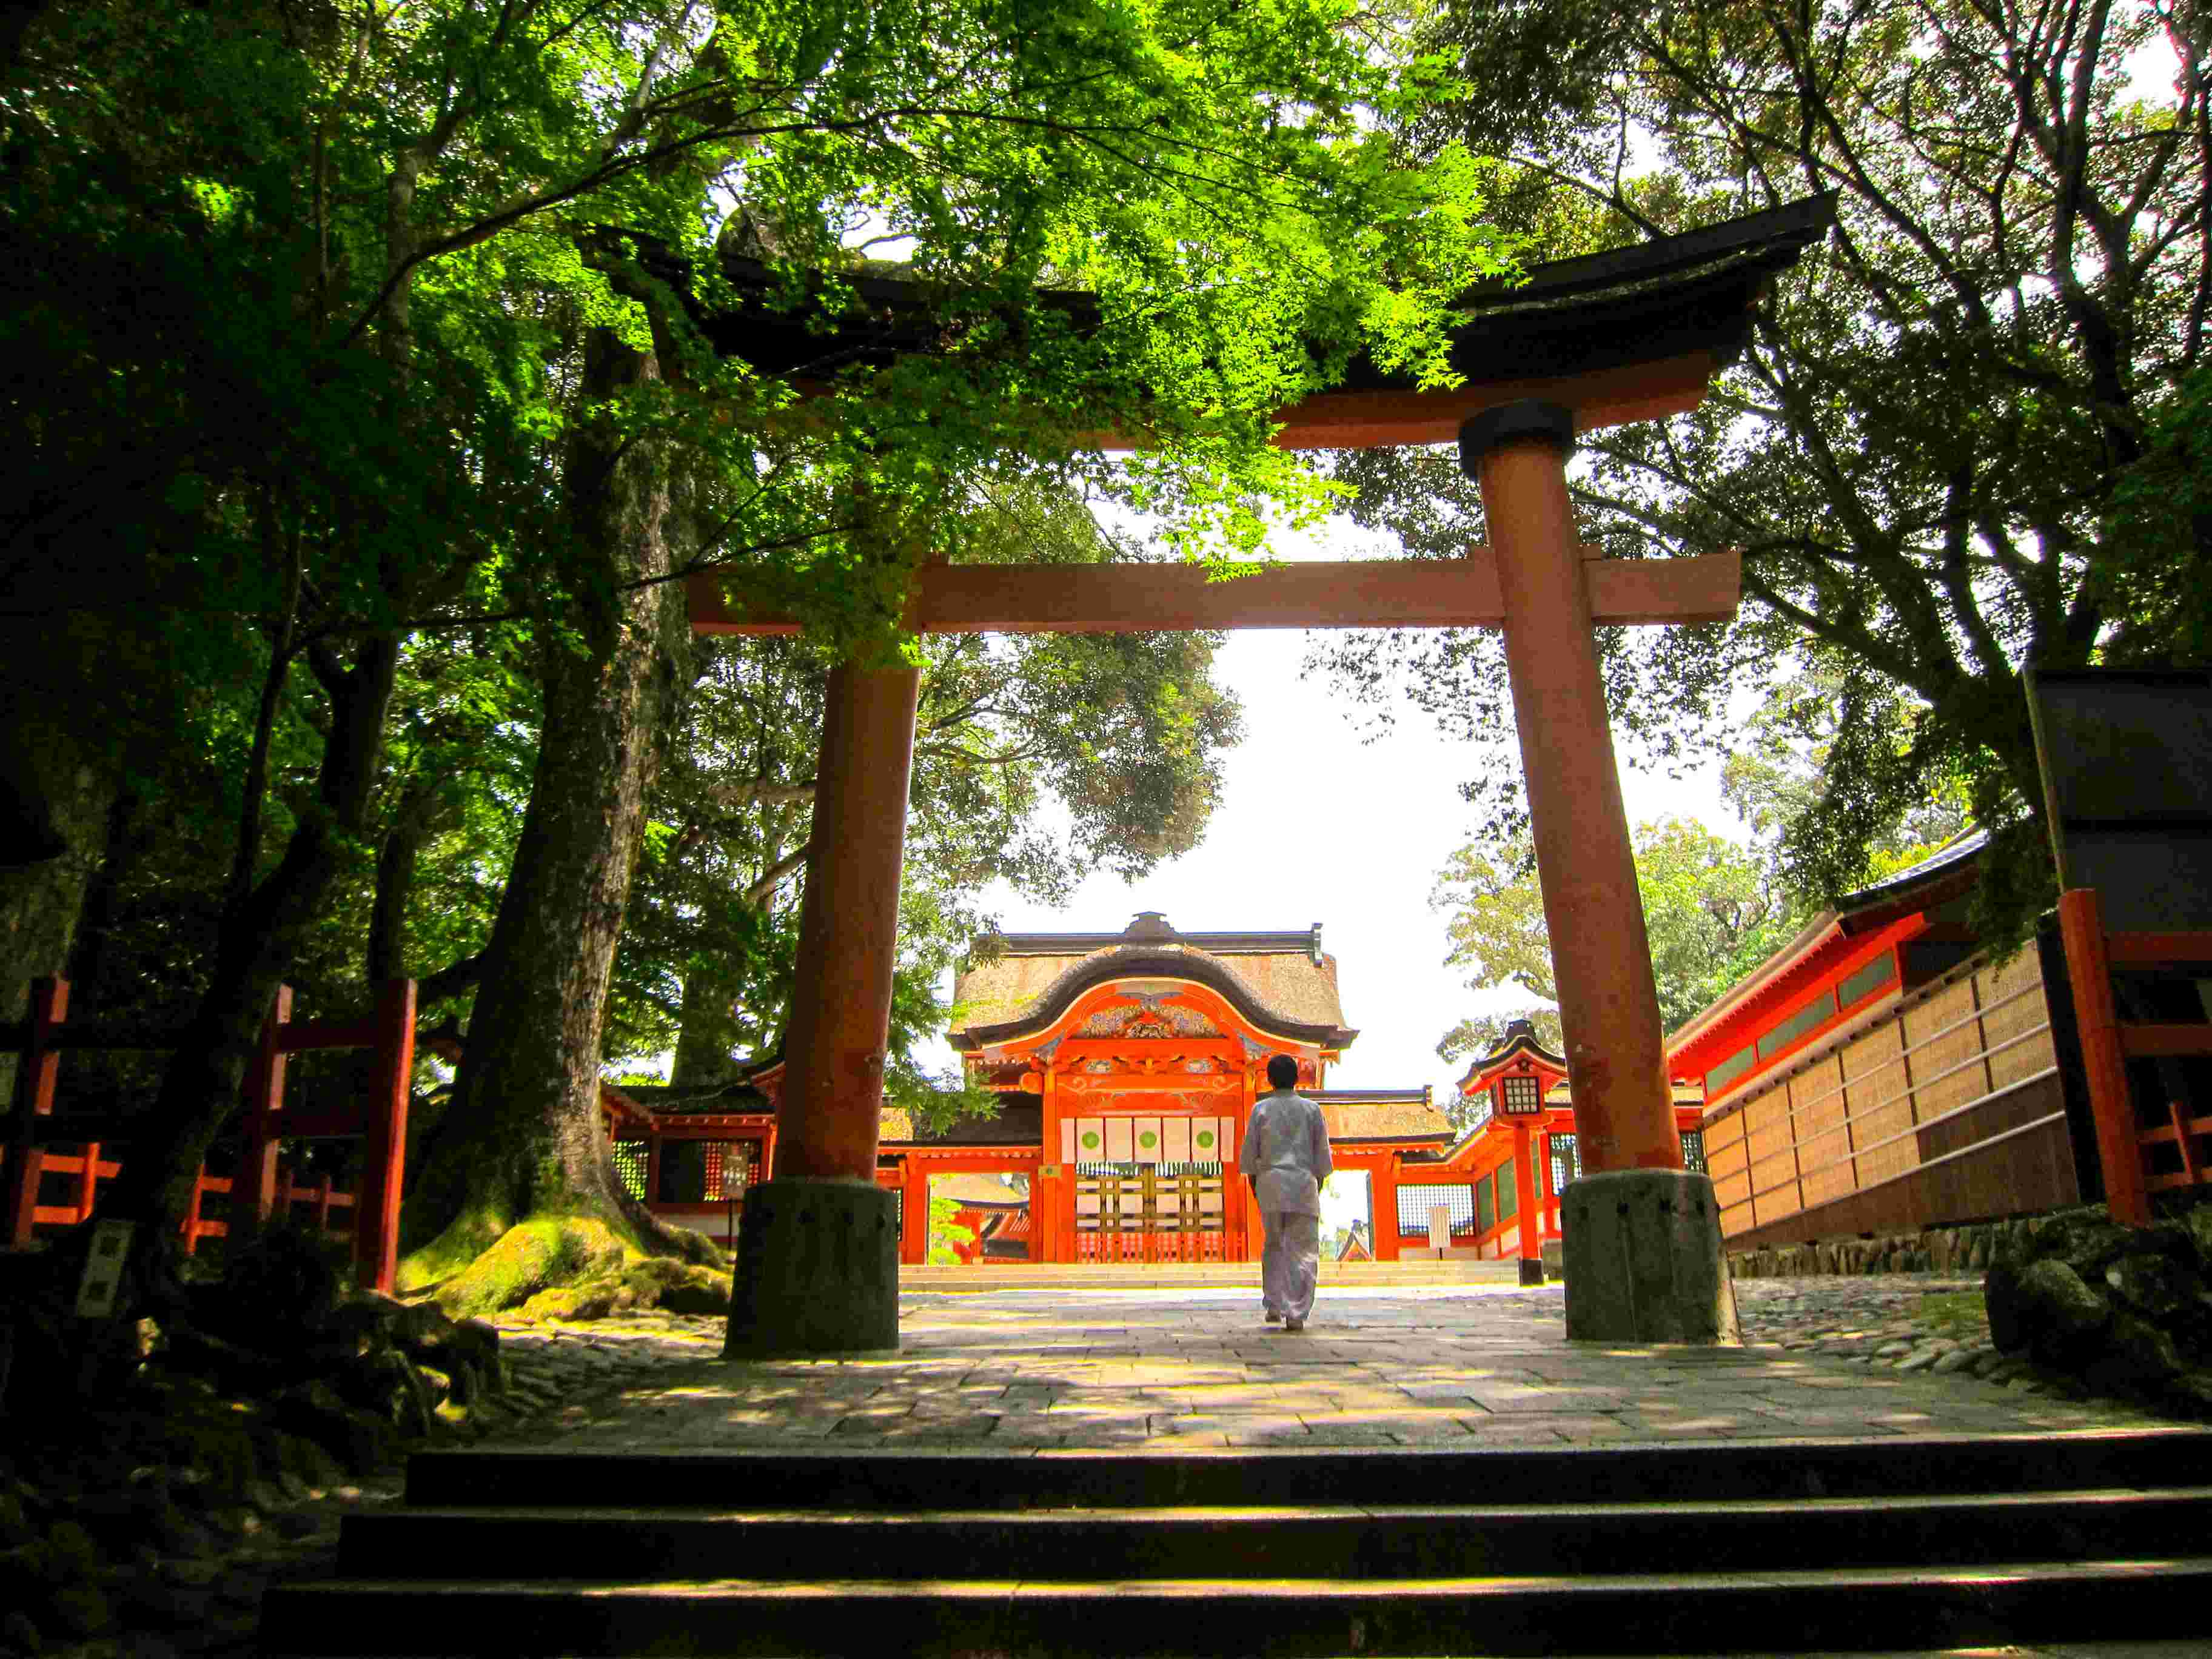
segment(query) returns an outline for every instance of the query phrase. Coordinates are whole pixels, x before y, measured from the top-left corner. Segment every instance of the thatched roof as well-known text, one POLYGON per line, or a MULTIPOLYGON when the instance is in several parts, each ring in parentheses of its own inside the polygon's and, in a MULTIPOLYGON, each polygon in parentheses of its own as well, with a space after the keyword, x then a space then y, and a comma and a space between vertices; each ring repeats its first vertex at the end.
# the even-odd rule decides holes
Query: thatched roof
POLYGON ((962 1023, 948 1035, 953 1048, 968 1052, 1041 1031, 1064 1013, 1079 995, 1101 983, 1182 979, 1210 986, 1261 1030, 1322 1048, 1341 1048, 1358 1035, 1344 1024, 1334 959, 1320 950, 1320 925, 1301 933, 1178 933, 1157 913, 1146 912, 1121 934, 1076 933, 997 935, 979 939, 955 983, 962 1023))

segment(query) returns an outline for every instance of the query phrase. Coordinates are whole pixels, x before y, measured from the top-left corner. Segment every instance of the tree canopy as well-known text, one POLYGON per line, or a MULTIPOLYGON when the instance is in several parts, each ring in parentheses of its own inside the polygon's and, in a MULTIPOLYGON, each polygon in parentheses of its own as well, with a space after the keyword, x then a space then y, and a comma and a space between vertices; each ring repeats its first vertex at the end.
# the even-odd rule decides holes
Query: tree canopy
MULTIPOLYGON (((755 5, 696 0, 450 0, 210 8, 161 0, 13 13, 0 70, 0 228, 21 257, 0 270, 0 431, 20 463, 0 520, 6 730, 40 733, 0 752, 40 857, 7 877, 0 911, 35 969, 88 952, 184 1024, 126 1176, 128 1210, 173 1217, 227 1115, 275 984, 307 979, 307 1012, 357 1006, 371 974, 422 973, 435 1019, 464 1015, 470 1053, 444 1133, 469 1120, 513 1151, 497 1215, 534 1203, 526 1125, 542 1119, 579 1148, 611 1014, 617 1048, 644 1039, 708 957, 738 950, 762 1011, 774 1004, 775 922, 699 902, 710 856, 767 882, 805 835, 793 738, 762 709, 755 755, 682 748, 682 709, 740 692, 744 672, 702 678, 683 627, 680 578, 702 568, 804 617, 809 663, 918 653, 897 629, 907 574, 922 560, 1102 556, 1080 494, 1106 489, 1163 518, 1170 553, 1249 555, 1269 511, 1313 509, 1324 485, 1266 439, 1267 411, 1337 374, 1354 350, 1433 379, 1451 296, 1504 256, 1478 215, 1482 169, 1459 147, 1408 167, 1383 129, 1450 88, 1441 63, 1393 61, 1330 0, 755 5), (881 255, 929 307, 926 349, 755 362, 747 340, 791 337, 787 317, 863 318, 881 255), (1104 430, 1142 432, 1142 455, 1109 465, 1092 445, 1104 430), (627 945, 621 924, 637 866, 651 896, 627 945), (756 784, 736 830, 702 810, 756 784), (1095 295, 1080 328, 1054 295, 1095 295), (561 1078, 521 1075, 553 1052, 561 1078)), ((963 883, 997 872, 1048 887, 1075 858, 1138 869, 1197 835, 1235 711, 1205 680, 1205 643, 1138 639, 945 649, 933 665, 916 842, 917 938, 942 937, 963 883), (1035 832, 1047 775, 1073 817, 1062 842, 1035 832)), ((808 666, 781 712, 804 725, 808 666)))
MULTIPOLYGON (((1750 7, 1735 0, 1480 6, 1446 3, 1422 14, 1419 38, 1462 64, 1470 95, 1419 114, 1401 134, 1417 155, 1449 140, 1502 159, 1496 210, 1532 256, 1565 256, 1702 224, 1817 191, 1835 194, 1838 230, 1779 283, 1737 362, 1695 415, 1590 434, 1574 483, 1590 536, 1626 557, 1742 550, 1746 605, 1735 624, 1610 642, 1615 721, 1662 763, 1711 746, 1777 672, 1815 672, 1832 690, 1833 763, 1784 836, 1795 884, 1832 896, 1858 884, 1899 817, 1954 785, 1999 838, 1980 893, 1997 927, 2018 930, 2050 895, 2021 669, 2203 657, 2205 530, 2200 457, 2212 173, 2203 33, 2171 8, 2097 0, 1858 0, 1844 7, 1750 7)), ((1366 516, 1428 553, 1481 538, 1479 507, 1443 457, 1376 454, 1349 464, 1366 516)), ((1340 653, 1348 678, 1373 687, 1410 662, 1428 698, 1477 736, 1504 730, 1495 642, 1474 636, 1340 653)), ((1512 774, 1501 768, 1473 791, 1502 828, 1512 821, 1512 774)))

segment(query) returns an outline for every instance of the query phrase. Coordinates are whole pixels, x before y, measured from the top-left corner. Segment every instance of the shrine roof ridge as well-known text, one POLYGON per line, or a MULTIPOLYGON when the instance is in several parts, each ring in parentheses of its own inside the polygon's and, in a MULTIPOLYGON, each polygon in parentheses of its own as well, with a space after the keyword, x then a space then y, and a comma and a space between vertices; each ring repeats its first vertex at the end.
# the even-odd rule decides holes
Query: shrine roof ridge
MULTIPOLYGON (((1192 932, 1174 931, 1159 936, 1161 941, 1188 945, 1213 955, 1306 953, 1317 960, 1321 957, 1322 924, 1317 921, 1304 931, 1192 932)), ((971 952, 1018 956, 1086 956, 1132 943, 1133 932, 980 934, 971 941, 971 952)))

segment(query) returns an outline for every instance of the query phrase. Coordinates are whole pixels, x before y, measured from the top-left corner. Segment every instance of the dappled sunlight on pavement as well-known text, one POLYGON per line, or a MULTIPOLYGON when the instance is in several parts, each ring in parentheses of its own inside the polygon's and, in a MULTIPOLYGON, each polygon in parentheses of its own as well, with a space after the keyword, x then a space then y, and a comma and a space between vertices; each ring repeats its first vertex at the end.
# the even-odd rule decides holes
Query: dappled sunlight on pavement
POLYGON ((2064 1401, 1997 1387, 1964 1373, 1899 1372, 1754 1339, 1741 1348, 1568 1345, 1559 1288, 1475 1285, 1401 1290, 1325 1289, 1305 1334, 1262 1325, 1256 1297, 1246 1290, 1014 1291, 902 1297, 900 1350, 838 1358, 721 1362, 717 1329, 654 1343, 657 1364, 627 1372, 620 1400, 562 1436, 577 1449, 906 1446, 1036 1452, 1088 1447, 1182 1451, 1211 1447, 1535 1447, 1711 1440, 2020 1433, 2139 1425, 2156 1419, 2118 1402, 2064 1401))

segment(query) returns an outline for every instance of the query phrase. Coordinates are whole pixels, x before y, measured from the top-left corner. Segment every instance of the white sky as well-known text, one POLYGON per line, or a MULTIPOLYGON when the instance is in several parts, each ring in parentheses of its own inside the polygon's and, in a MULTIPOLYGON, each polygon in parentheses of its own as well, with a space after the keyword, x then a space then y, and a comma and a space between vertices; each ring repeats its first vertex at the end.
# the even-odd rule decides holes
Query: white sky
MULTIPOLYGON (((1309 635, 1302 630, 1249 630, 1232 635, 1216 659, 1216 676, 1244 705, 1245 739, 1225 756, 1224 794, 1200 845, 1133 884, 1103 871, 1082 884, 1067 907, 1052 909, 999 888, 984 901, 1007 932, 1117 932, 1139 910, 1159 910, 1179 931, 1292 931, 1321 923, 1323 949, 1336 958, 1346 1023, 1361 1034, 1328 1076, 1328 1087, 1415 1088, 1431 1083, 1441 1103, 1466 1066, 1438 1060, 1434 1046, 1458 1020, 1498 1005, 1445 968, 1444 918, 1427 904, 1437 871, 1474 830, 1474 814, 1456 788, 1475 764, 1472 751, 1443 738, 1415 710, 1374 742, 1364 742, 1324 675, 1299 678, 1309 635)), ((1699 817, 1720 833, 1735 833, 1736 823, 1719 798, 1717 769, 1681 781, 1624 768, 1622 785, 1632 823, 1669 814, 1699 817)), ((1282 538, 1274 550, 1283 559, 1370 556, 1384 550, 1339 534, 1319 540, 1282 538)), ((1364 1214, 1364 1179, 1352 1176, 1351 1193, 1325 1196, 1325 1218, 1335 1225, 1364 1214)), ((917 1056, 933 1070, 956 1065, 950 1048, 937 1042, 917 1056)))

